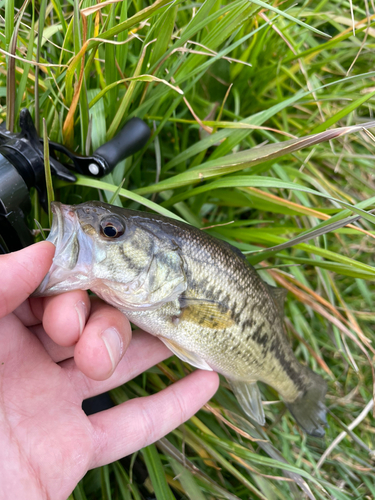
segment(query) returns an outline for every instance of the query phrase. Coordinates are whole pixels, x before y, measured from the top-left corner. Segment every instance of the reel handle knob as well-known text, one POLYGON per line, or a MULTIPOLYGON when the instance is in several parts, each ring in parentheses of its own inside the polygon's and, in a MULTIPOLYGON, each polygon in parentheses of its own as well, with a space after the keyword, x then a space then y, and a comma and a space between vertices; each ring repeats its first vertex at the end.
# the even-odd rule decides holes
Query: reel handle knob
MULTIPOLYGON (((106 173, 108 173, 122 160, 132 155, 144 147, 147 142, 151 134, 150 128, 146 124, 145 122, 138 118, 131 118, 115 137, 101 146, 94 152, 93 157, 98 158, 106 165, 106 173)), ((94 175, 95 175, 95 172, 90 172, 94 175)))

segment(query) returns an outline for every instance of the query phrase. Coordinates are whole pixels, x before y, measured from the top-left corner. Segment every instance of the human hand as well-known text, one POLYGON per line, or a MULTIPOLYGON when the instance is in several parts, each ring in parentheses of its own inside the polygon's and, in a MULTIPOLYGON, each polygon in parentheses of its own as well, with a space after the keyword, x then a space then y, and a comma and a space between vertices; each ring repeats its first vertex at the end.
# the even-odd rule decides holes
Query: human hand
POLYGON ((0 497, 16 500, 66 499, 87 471, 125 456, 159 439, 193 415, 216 391, 218 384, 218 374, 198 370, 159 393, 148 397, 133 399, 113 408, 87 417, 81 407, 82 401, 120 385, 172 354, 158 339, 140 331, 132 335, 129 323, 123 314, 98 299, 90 300, 86 292, 76 291, 49 298, 28 298, 42 280, 51 264, 55 248, 50 242, 42 242, 12 254, 0 256, 0 497))

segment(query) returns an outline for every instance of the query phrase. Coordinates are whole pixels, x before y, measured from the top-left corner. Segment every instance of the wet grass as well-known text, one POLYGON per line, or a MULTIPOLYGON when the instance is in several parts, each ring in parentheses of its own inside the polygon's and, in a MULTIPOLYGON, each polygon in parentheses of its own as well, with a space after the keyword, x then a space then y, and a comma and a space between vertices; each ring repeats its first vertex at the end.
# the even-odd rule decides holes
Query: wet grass
MULTIPOLYGON (((75 186, 54 178, 49 194, 64 202, 77 203, 92 199, 112 200, 129 208, 153 210, 184 220, 211 233, 242 249, 267 282, 288 289, 285 311, 287 334, 298 358, 328 381, 329 427, 323 440, 305 436, 271 388, 263 386, 267 424, 260 430, 241 417, 241 411, 225 380, 213 400, 188 422, 156 444, 127 459, 88 473, 70 499, 208 499, 225 498, 281 500, 306 498, 347 500, 375 498, 374 463, 374 422, 372 414, 375 309, 374 224, 375 192, 373 119, 375 103, 375 74, 373 63, 375 11, 372 3, 355 4, 331 0, 275 3, 207 0, 202 3, 160 0, 154 3, 138 0, 97 4, 93 0, 20 4, 9 0, 1 1, 0 60, 0 116, 9 129, 16 130, 20 108, 28 106, 37 122, 41 137, 45 129, 51 139, 85 155, 113 137, 129 117, 143 117, 154 132, 144 149, 122 162, 101 181, 79 175, 75 186)), ((116 402, 158 391, 190 371, 190 367, 174 357, 111 393, 116 402)), ((33 214, 29 226, 35 230, 34 217, 46 228, 49 220, 33 194, 33 214)))

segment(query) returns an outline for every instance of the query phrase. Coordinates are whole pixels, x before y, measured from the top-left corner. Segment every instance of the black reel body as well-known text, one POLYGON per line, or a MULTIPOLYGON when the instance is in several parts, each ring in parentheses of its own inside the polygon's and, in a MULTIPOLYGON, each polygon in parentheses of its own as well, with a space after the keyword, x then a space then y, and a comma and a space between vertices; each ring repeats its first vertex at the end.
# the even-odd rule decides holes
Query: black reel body
MULTIPOLYGON (((47 212, 47 198, 44 167, 43 139, 39 138, 29 111, 25 108, 20 111, 20 134, 14 134, 0 126, 0 253, 18 250, 33 243, 33 239, 25 218, 31 207, 29 192, 30 188, 36 188, 42 206, 47 212)), ((77 178, 67 167, 75 170, 81 174, 96 177, 100 177, 112 171, 117 163, 138 151, 147 143, 151 133, 149 128, 140 118, 132 118, 112 140, 101 146, 89 157, 77 155, 58 143, 49 142, 50 154, 50 164, 52 174, 65 181, 74 182, 77 178), (66 166, 59 162, 54 155, 55 151, 61 152, 69 158, 72 163, 66 166)))
POLYGON ((29 211, 31 207, 28 188, 23 178, 8 160, 0 153, 0 253, 5 253, 17 250, 33 243, 33 239, 25 221, 25 214, 29 211))

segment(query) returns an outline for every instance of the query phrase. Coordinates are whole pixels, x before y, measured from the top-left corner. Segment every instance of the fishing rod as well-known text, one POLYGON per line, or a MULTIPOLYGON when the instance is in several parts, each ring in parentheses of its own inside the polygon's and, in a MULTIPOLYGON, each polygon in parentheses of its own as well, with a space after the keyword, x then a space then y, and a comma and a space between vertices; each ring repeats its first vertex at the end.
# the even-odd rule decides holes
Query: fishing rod
MULTIPOLYGON (((0 254, 16 251, 35 242, 27 223, 27 214, 31 211, 30 189, 34 187, 37 191, 41 205, 47 212, 47 193, 45 177, 44 156, 44 141, 38 135, 28 108, 23 108, 20 113, 20 133, 9 132, 4 125, 0 125, 0 254)), ((74 153, 61 144, 48 140, 49 145, 51 173, 59 179, 73 183, 77 179, 72 170, 87 176, 98 178, 110 173, 120 161, 132 155, 141 149, 147 142, 151 133, 150 128, 140 118, 131 118, 114 138, 101 146, 90 156, 84 156, 74 153), (57 158, 56 153, 64 155, 68 160, 64 164, 57 158)))

